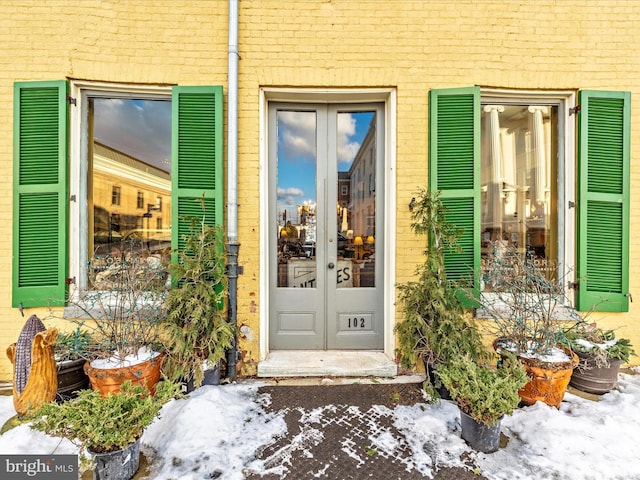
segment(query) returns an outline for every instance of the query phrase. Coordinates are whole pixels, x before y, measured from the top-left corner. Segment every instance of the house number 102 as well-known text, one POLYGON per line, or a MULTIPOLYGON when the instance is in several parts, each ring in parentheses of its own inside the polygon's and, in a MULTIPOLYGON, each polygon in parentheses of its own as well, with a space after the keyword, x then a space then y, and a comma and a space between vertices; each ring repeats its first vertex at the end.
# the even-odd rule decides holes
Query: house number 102
POLYGON ((357 319, 359 318, 348 318, 348 328, 365 328, 365 319, 363 318, 357 319))

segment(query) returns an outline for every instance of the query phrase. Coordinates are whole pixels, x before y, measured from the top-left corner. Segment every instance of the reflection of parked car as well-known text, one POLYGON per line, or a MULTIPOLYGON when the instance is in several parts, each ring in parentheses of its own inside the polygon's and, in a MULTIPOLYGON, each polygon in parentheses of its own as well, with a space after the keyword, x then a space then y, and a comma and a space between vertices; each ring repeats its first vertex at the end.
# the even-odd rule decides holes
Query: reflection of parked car
POLYGON ((124 249, 136 251, 146 249, 150 251, 170 250, 171 246, 171 229, 135 229, 124 232, 113 231, 109 232, 104 231, 98 232, 94 235, 94 254, 99 255, 106 255, 110 254, 113 248, 124 249))
POLYGON ((353 258, 354 254, 353 247, 349 247, 349 241, 346 236, 339 232, 338 231, 337 238, 338 238, 337 245, 337 253, 339 258, 353 258))
POLYGON ((316 251, 315 242, 308 241, 303 244, 303 250, 306 257, 309 258, 315 257, 316 251))

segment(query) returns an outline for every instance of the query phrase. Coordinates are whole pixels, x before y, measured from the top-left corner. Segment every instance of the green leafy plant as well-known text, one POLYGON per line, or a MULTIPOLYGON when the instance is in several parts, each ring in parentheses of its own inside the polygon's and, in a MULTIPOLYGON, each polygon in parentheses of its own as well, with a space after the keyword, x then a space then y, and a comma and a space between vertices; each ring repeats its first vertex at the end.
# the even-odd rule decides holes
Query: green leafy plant
POLYGON ((54 354, 57 362, 71 361, 88 358, 90 352, 93 348, 94 342, 89 331, 78 326, 77 328, 69 332, 59 332, 54 345, 54 354))
POLYGON ((63 403, 49 403, 40 408, 34 415, 31 427, 53 436, 66 437, 81 448, 87 448, 94 453, 104 453, 122 449, 140 438, 144 430, 159 414, 161 408, 167 401, 180 395, 178 385, 164 381, 157 383, 155 395, 150 395, 147 389, 138 385, 134 386, 128 381, 123 384, 119 393, 112 393, 105 396, 94 390, 81 390, 77 397, 63 403))
POLYGON ((623 338, 617 338, 614 330, 604 330, 593 323, 581 322, 574 327, 565 331, 562 343, 574 351, 584 353, 592 357, 595 361, 596 366, 601 367, 608 367, 611 359, 617 359, 628 363, 631 356, 636 354, 629 339, 623 338))
POLYGON ((444 385, 458 405, 460 409, 478 422, 491 426, 496 424, 504 415, 511 414, 521 401, 517 391, 530 381, 523 366, 512 354, 506 354, 497 368, 478 364, 467 355, 454 358, 449 362, 439 367, 437 373, 444 385))
POLYGON ((184 239, 184 247, 177 252, 177 261, 171 264, 171 272, 174 285, 168 293, 166 300, 167 315, 163 323, 166 335, 165 342, 169 354, 163 369, 169 378, 176 380, 192 378, 196 387, 201 386, 204 376, 203 362, 210 368, 214 368, 225 356, 226 350, 231 347, 236 332, 225 317, 224 301, 227 294, 225 268, 224 238, 222 228, 206 225, 204 214, 202 219, 191 218, 191 229, 184 239))
MULTIPOLYGON (((411 227, 416 235, 428 235, 428 244, 424 254, 424 261, 416 267, 416 279, 397 286, 399 299, 404 311, 404 319, 396 325, 397 351, 402 365, 407 368, 413 367, 419 358, 427 365, 445 363, 457 357, 468 355, 475 359, 486 356, 480 333, 470 313, 466 311, 458 295, 458 285, 446 279, 444 256, 449 249, 458 249, 458 239, 462 232, 447 221, 445 208, 437 193, 431 194, 423 187, 418 193, 413 209, 411 227)), ((437 392, 426 383, 425 387, 432 396, 437 392)))

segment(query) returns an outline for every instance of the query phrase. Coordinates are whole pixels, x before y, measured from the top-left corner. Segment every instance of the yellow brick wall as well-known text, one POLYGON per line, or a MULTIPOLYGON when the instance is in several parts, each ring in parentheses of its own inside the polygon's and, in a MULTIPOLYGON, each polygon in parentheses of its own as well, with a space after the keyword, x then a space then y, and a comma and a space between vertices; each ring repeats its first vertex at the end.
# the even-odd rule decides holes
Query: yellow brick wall
MULTIPOLYGON (((406 206, 413 192, 427 181, 427 97, 428 89, 474 85, 519 89, 599 89, 632 91, 632 132, 640 129, 640 2, 583 0, 459 1, 392 1, 323 0, 287 2, 279 0, 240 0, 239 5, 239 218, 240 264, 245 267, 238 284, 238 322, 248 325, 254 333, 252 340, 240 342, 246 353, 246 373, 253 373, 259 353, 259 172, 259 87, 395 87, 397 91, 397 199, 397 262, 396 281, 408 280, 420 251, 409 229, 409 213, 406 206)), ((0 293, 0 346, 16 340, 22 321, 18 312, 10 308, 11 291, 12 87, 13 81, 70 78, 110 82, 132 82, 144 84, 223 85, 227 93, 227 1, 44 1, 36 2, 5 0, 0 11, 0 116, 0 192, 0 223, 6 231, 0 239, 0 281, 8 287, 0 293)), ((640 301, 635 301, 627 315, 601 315, 597 320, 606 326, 622 326, 618 334, 629 337, 640 349, 640 301)), ((631 209, 631 273, 640 265, 640 209, 631 209)), ((636 136, 632 135, 632 193, 640 188, 640 160, 636 136)), ((10 378, 9 361, 0 358, 0 379, 10 378)), ((630 290, 640 299, 640 280, 632 275, 630 290)))

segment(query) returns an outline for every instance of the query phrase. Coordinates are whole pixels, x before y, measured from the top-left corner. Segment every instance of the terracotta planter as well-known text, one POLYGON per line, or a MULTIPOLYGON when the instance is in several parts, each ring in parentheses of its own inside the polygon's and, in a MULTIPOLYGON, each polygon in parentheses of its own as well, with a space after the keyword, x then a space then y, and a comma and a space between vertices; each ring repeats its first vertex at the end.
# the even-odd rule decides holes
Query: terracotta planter
POLYGON ((623 361, 618 359, 609 359, 609 366, 598 367, 595 358, 587 353, 577 352, 580 362, 574 370, 570 381, 570 385, 579 390, 589 393, 600 395, 604 394, 617 387, 618 373, 623 361))
POLYGON ((543 362, 537 359, 518 357, 524 366, 530 379, 531 379, 523 388, 518 391, 522 401, 526 405, 532 405, 538 401, 542 401, 548 405, 558 408, 562 401, 574 369, 577 365, 579 360, 576 354, 567 350, 563 349, 571 358, 569 362, 555 363, 543 362))
MULTIPOLYGON (((558 408, 562 401, 574 369, 579 364, 579 359, 577 355, 571 351, 561 346, 555 347, 564 351, 571 360, 564 362, 547 362, 534 358, 518 356, 518 360, 523 364, 530 380, 518 393, 521 399, 521 403, 525 405, 534 405, 538 400, 550 406, 558 408)), ((498 339, 493 344, 495 350, 499 353, 498 339)))
POLYGON ((63 401, 75 397, 77 391, 89 388, 89 378, 85 373, 83 368, 86 361, 82 359, 57 362, 57 387, 56 400, 63 401))
POLYGON ((153 358, 144 362, 134 365, 116 368, 96 368, 91 366, 90 362, 86 362, 84 366, 84 371, 88 375, 93 389, 101 392, 103 396, 109 393, 118 392, 122 384, 129 379, 133 385, 146 385, 151 393, 155 395, 155 385, 159 382, 161 367, 166 354, 161 354, 153 358))

